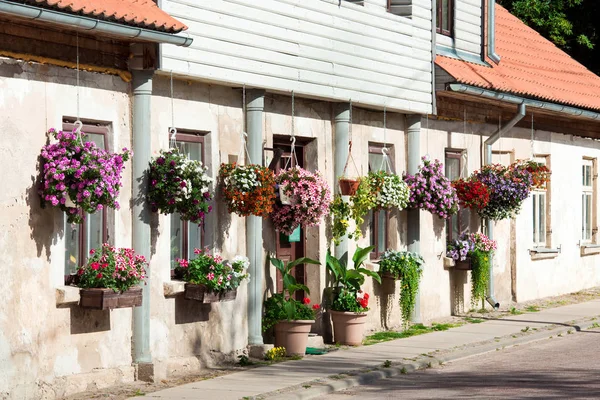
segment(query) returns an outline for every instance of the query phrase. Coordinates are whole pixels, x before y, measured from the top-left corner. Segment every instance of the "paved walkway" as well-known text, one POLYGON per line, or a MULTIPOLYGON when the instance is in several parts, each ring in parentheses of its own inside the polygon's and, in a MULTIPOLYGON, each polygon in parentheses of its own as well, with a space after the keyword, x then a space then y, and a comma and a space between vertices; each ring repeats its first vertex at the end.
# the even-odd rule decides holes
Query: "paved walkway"
MULTIPOLYGON (((310 398, 328 392, 314 388, 310 390, 302 389, 302 383, 320 380, 330 376, 352 372, 360 372, 370 368, 378 368, 387 360, 399 363, 424 354, 454 349, 460 347, 473 354, 477 354, 494 350, 496 346, 506 346, 512 343, 536 340, 554 334, 541 329, 553 325, 558 325, 557 329, 573 329, 572 321, 583 321, 600 316, 600 299, 589 302, 543 310, 538 312, 506 317, 477 324, 468 324, 448 330, 386 342, 374 345, 336 351, 328 354, 256 368, 211 379, 164 390, 134 398, 152 400, 184 400, 188 399, 205 400, 235 400, 270 393, 264 398, 299 399, 310 398), (492 342, 486 346, 474 346, 486 341, 492 342), (527 336, 516 338, 512 336, 523 336, 524 331, 528 332, 527 336), (495 343, 500 337, 504 338, 501 343, 495 343), (287 388, 296 387, 296 391, 287 388), (277 394, 270 392, 283 391, 277 394)), ((454 358, 467 355, 464 350, 454 358)))

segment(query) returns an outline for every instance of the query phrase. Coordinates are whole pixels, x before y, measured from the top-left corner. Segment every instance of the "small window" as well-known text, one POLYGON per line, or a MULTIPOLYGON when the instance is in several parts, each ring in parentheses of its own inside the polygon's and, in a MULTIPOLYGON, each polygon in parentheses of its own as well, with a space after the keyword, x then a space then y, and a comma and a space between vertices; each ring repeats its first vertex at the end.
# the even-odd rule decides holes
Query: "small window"
MULTIPOLYGON (((104 243, 108 241, 107 222, 107 208, 93 214, 86 214, 84 221, 80 224, 68 224, 65 217, 65 285, 73 284, 73 277, 76 275, 77 269, 85 263, 90 250, 99 247, 104 243)), ((109 130, 108 125, 92 124, 83 124, 81 131, 86 134, 84 140, 94 142, 98 148, 107 149, 107 141, 109 130)), ((76 127, 70 122, 65 122, 62 127, 63 131, 73 131, 76 127)))
MULTIPOLYGON (((459 150, 455 151, 447 150, 445 156, 445 176, 451 181, 461 178, 463 167, 463 152, 459 150)), ((447 243, 458 239, 461 233, 461 212, 458 212, 446 220, 446 237, 447 243)))
POLYGON ((436 28, 438 33, 449 36, 452 36, 453 24, 453 14, 454 0, 437 0, 437 7, 436 12, 437 18, 436 22, 437 22, 436 28))
MULTIPOLYGON (((548 233, 550 229, 548 221, 549 216, 548 203, 548 187, 547 185, 542 188, 536 188, 532 194, 532 210, 533 232, 533 243, 534 247, 549 247, 550 243, 549 242, 548 233)), ((535 161, 542 164, 547 165, 547 157, 536 157, 535 161)))
MULTIPOLYGON (((344 1, 355 4, 359 5, 364 6, 364 0, 344 0, 344 1)), ((341 2, 340 3, 341 5, 341 2)))
MULTIPOLYGON (((182 258, 189 259, 194 257, 194 248, 204 248, 204 234, 203 227, 191 222, 181 220, 179 214, 175 213, 171 215, 171 268, 173 269, 178 265, 175 259, 182 258)), ((180 151, 190 159, 201 161, 204 165, 205 161, 204 134, 187 131, 178 130, 176 137, 176 144, 180 151)))
MULTIPOLYGON (((370 245, 375 247, 371 255, 371 259, 379 259, 382 254, 389 248, 389 224, 390 212, 386 210, 370 211, 368 218, 370 231, 370 245)), ((386 169, 386 162, 382 153, 383 146, 379 145, 369 144, 369 172, 378 172, 386 169)), ((388 159, 393 168, 392 150, 389 146, 388 159)))
POLYGON ((594 233, 594 206, 595 202, 594 193, 594 160, 590 159, 584 159, 582 165, 582 242, 591 243, 594 233))
POLYGON ((388 0, 388 11, 393 14, 410 18, 412 17, 412 4, 413 0, 388 0))

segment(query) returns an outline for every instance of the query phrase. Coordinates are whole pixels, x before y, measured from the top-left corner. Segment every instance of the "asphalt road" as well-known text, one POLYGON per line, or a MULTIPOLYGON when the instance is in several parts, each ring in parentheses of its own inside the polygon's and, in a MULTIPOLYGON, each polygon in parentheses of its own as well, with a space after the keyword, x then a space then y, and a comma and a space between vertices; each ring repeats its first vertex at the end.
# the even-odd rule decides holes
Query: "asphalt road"
POLYGON ((441 367, 398 376, 393 378, 380 380, 371 385, 358 387, 318 398, 328 400, 417 399, 600 399, 600 329, 592 329, 481 355, 446 364, 441 367))

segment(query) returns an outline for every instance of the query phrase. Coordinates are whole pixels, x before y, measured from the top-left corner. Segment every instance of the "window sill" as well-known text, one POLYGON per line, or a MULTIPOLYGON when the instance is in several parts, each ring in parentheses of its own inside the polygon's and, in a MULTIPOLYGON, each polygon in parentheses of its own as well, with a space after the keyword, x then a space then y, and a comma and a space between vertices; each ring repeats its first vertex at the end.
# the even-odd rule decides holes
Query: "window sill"
POLYGON ((176 280, 170 280, 172 281, 164 282, 163 285, 164 297, 170 297, 178 295, 184 293, 185 289, 185 283, 187 282, 176 280))
POLYGON ((537 248, 529 249, 529 253, 532 260, 539 260, 552 259, 558 257, 561 251, 560 248, 552 248, 541 247, 537 248))
POLYGON ((78 304, 80 299, 80 293, 79 295, 80 288, 73 286, 62 286, 57 288, 56 289, 56 305, 61 306, 74 304, 78 304))
POLYGON ((581 256, 585 256, 592 255, 600 254, 600 245, 598 244, 594 244, 590 243, 588 244, 582 244, 580 247, 580 252, 581 256))

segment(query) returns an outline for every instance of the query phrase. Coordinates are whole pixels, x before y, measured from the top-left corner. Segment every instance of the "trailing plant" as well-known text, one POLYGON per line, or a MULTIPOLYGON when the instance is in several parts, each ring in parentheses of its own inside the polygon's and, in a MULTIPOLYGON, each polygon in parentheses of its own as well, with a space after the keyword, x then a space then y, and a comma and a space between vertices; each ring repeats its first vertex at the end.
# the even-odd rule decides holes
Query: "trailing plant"
POLYGON ((474 306, 478 303, 476 302, 485 300, 486 291, 489 279, 490 263, 490 252, 481 251, 476 249, 470 252, 471 264, 472 268, 471 273, 471 305, 474 306))
POLYGON ((466 179, 459 179, 452 182, 452 185, 456 191, 460 206, 464 208, 469 208, 478 211, 484 209, 489 202, 490 196, 490 190, 481 182, 472 178, 466 179))
POLYGON ((377 172, 369 172, 368 177, 371 191, 375 197, 375 207, 382 209, 396 208, 401 210, 407 207, 410 194, 410 191, 407 184, 397 175, 383 171, 377 172))
POLYGON ((326 266, 332 277, 332 285, 335 290, 339 290, 333 300, 332 309, 336 311, 345 311, 360 312, 357 307, 367 308, 369 296, 361 291, 361 287, 365 281, 365 277, 369 276, 381 284, 381 279, 379 274, 364 267, 363 264, 371 252, 374 248, 374 245, 364 248, 357 247, 352 259, 355 268, 348 268, 347 262, 348 256, 347 252, 340 258, 333 257, 330 252, 327 253, 326 266))
POLYGON ((369 180, 366 176, 359 178, 359 185, 355 195, 350 198, 350 216, 355 222, 355 232, 347 234, 349 239, 359 239, 362 235, 361 227, 364 222, 365 215, 376 206, 375 196, 373 194, 369 180))
POLYGON ((351 208, 349 203, 344 201, 339 193, 334 195, 332 203, 330 205, 330 212, 333 218, 332 227, 332 232, 333 240, 335 245, 340 245, 340 239, 346 235, 349 226, 349 222, 351 215, 351 208))
POLYGON ((147 198, 153 212, 159 212, 165 214, 178 213, 183 220, 187 220, 199 224, 203 223, 205 215, 213 209, 208 203, 212 198, 209 187, 213 179, 206 174, 207 169, 201 161, 191 160, 184 154, 180 153, 177 148, 166 150, 161 150, 160 155, 156 157, 150 162, 149 175, 149 186, 147 198))
POLYGON ((222 164, 219 171, 219 177, 223 187, 223 193, 229 212, 244 216, 253 215, 263 217, 268 216, 272 211, 276 196, 274 188, 275 186, 275 179, 273 171, 265 167, 254 164, 246 166, 240 166, 235 163, 222 164))
POLYGON ((380 268, 379 273, 389 273, 396 279, 400 279, 400 287, 401 291, 399 300, 403 322, 406 328, 414 309, 416 296, 422 274, 422 266, 424 262, 423 258, 418 254, 413 252, 388 250, 382 256, 379 262, 380 268))
POLYGON ((474 173, 474 177, 485 185, 490 189, 490 197, 487 206, 477 212, 483 218, 488 218, 492 220, 499 220, 515 217, 520 211, 522 203, 528 196, 533 184, 532 174, 523 166, 516 164, 507 167, 499 164, 485 165, 481 170, 474 173))
POLYGON ((149 265, 143 255, 136 255, 134 250, 127 248, 117 248, 106 243, 98 249, 94 249, 90 250, 88 259, 86 264, 80 267, 77 272, 78 278, 78 286, 85 289, 90 288, 102 288, 111 289, 116 292, 122 292, 143 281, 146 273, 145 268, 149 265))
POLYGON ((438 160, 434 160, 433 164, 426 156, 422 157, 423 165, 419 166, 419 171, 414 175, 405 175, 404 180, 408 185, 410 189, 410 195, 408 207, 422 209, 445 219, 454 214, 458 211, 458 199, 449 179, 444 174, 443 166, 438 160))
POLYGON ((178 265, 176 272, 185 281, 193 284, 204 285, 211 291, 215 292, 236 289, 241 283, 241 282, 249 277, 246 271, 249 265, 249 260, 245 257, 241 256, 237 256, 230 262, 226 261, 219 255, 211 255, 208 249, 197 249, 193 250, 197 257, 191 260, 181 259, 177 259, 178 265))
POLYGON ((306 257, 302 257, 287 263, 287 266, 282 260, 275 258, 270 259, 271 263, 281 274, 283 285, 283 289, 281 293, 274 294, 265 300, 264 305, 264 312, 262 322, 263 332, 269 329, 279 322, 285 320, 314 320, 315 314, 321 307, 317 304, 310 307, 310 300, 307 296, 301 301, 295 300, 294 295, 296 291, 301 290, 310 295, 308 287, 297 282, 291 271, 296 265, 309 264, 320 265, 320 262, 306 257))
POLYGON ((48 131, 52 141, 43 147, 41 153, 41 160, 42 174, 39 192, 43 202, 58 207, 67 214, 67 223, 82 223, 85 213, 93 213, 107 207, 119 210, 119 204, 117 200, 121 186, 121 176, 125 161, 129 159, 131 153, 127 148, 123 148, 121 153, 111 153, 97 147, 94 142, 89 141, 83 142, 86 135, 81 131, 81 139, 76 132, 69 132, 57 131, 52 128, 48 131))
POLYGON ((515 164, 526 169, 532 176, 532 188, 542 189, 549 181, 551 172, 548 167, 544 164, 533 160, 519 160, 515 164))
POLYGON ((324 216, 329 215, 329 208, 331 201, 331 191, 329 186, 319 173, 312 173, 300 167, 296 167, 289 169, 280 171, 275 177, 275 181, 291 199, 291 204, 287 205, 275 203, 271 216, 276 230, 282 232, 287 235, 291 235, 294 230, 299 226, 314 226, 318 224, 324 216))

